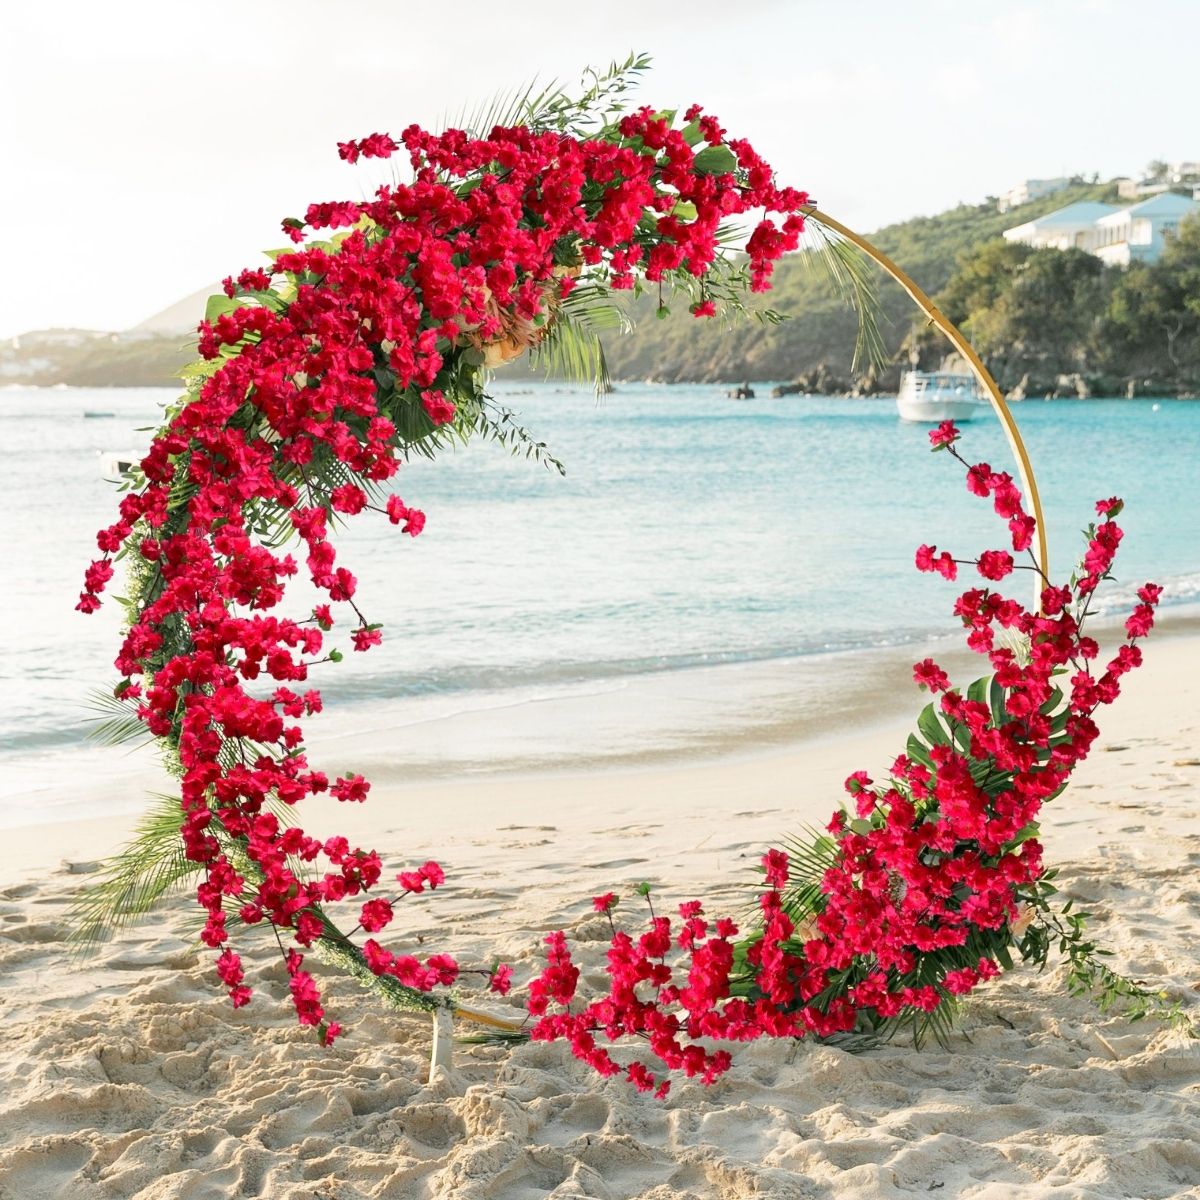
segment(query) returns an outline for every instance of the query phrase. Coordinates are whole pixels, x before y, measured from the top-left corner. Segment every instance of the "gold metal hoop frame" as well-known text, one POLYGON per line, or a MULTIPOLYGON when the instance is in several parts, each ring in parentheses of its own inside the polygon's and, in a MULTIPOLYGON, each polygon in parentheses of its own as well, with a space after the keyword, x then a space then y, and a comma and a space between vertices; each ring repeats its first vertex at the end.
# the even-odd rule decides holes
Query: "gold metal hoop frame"
POLYGON ((891 259, 868 241, 819 209, 812 207, 804 210, 815 222, 830 229, 854 245, 881 268, 903 288, 934 325, 940 330, 968 362, 974 375, 985 391, 1005 433, 1016 462, 1023 490, 1036 524, 1036 560, 1042 576, 1035 583, 1035 594, 1039 599, 1043 581, 1050 579, 1046 529, 1040 498, 1032 466, 1016 422, 995 381, 975 350, 961 332, 936 306, 923 290, 891 259))

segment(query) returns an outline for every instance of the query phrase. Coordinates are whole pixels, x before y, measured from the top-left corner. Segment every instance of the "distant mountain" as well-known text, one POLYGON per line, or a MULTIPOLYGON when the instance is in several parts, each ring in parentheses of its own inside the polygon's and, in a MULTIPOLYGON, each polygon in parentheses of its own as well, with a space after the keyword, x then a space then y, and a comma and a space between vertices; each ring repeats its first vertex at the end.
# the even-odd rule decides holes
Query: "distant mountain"
POLYGON ((195 341, 186 332, 158 333, 150 331, 128 331, 120 333, 53 329, 34 331, 0 342, 0 384, 28 384, 42 386, 61 384, 96 387, 113 386, 179 386, 178 371, 196 358, 195 341))
POLYGON ((206 302, 209 297, 220 291, 221 286, 218 282, 187 296, 141 322, 133 327, 133 332, 174 333, 193 333, 204 315, 206 302))

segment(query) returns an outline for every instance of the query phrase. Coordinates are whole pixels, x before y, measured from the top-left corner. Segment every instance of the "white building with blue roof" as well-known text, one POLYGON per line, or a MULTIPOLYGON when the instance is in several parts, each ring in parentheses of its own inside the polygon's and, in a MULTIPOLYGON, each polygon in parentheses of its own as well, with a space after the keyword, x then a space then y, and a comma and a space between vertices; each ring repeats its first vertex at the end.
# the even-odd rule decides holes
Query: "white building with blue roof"
POLYGON ((1102 217, 1096 221, 1097 238, 1093 252, 1110 265, 1127 265, 1132 261, 1153 262, 1159 258, 1167 242, 1178 233, 1180 223, 1188 217, 1200 212, 1200 201, 1172 192, 1163 192, 1137 204, 1102 217))
POLYGON ((1181 221, 1200 212, 1200 201, 1172 192, 1163 192, 1132 206, 1120 207, 1096 201, 1083 201, 1074 203, 1003 232, 1005 240, 1041 248, 1066 249, 1075 248, 1095 254, 1109 265, 1128 265, 1131 261, 1154 262, 1159 258, 1165 245, 1178 231, 1181 221))
POLYGON ((1096 250, 1097 221, 1120 211, 1117 206, 1095 201, 1079 201, 1004 231, 1003 236, 1007 241, 1027 244, 1039 248, 1096 250))

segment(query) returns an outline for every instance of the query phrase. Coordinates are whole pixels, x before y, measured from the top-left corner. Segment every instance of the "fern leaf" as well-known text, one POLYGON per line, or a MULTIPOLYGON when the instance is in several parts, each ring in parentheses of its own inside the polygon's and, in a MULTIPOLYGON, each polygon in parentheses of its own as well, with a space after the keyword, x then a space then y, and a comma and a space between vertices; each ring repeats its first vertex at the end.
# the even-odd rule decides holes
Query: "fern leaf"
POLYGON ((133 840, 105 865, 100 879, 86 887, 65 918, 71 930, 66 942, 81 956, 93 953, 117 933, 150 913, 188 878, 202 870, 202 865, 186 859, 179 833, 180 819, 179 798, 158 793, 152 808, 136 829, 133 840))

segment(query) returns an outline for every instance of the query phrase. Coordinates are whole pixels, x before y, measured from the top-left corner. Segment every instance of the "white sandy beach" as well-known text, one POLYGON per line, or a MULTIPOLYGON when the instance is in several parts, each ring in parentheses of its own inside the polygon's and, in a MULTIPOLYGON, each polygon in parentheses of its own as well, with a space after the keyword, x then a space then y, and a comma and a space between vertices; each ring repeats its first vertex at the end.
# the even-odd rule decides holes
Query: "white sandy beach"
MULTIPOLYGON (((330 1008, 347 1033, 330 1052, 294 1025, 275 948, 259 938, 247 972, 258 994, 249 1009, 231 1010, 193 941, 196 924, 186 897, 77 967, 64 954, 62 914, 94 861, 121 840, 121 821, 83 821, 7 830, 0 841, 0 1197, 4 1200, 228 1200, 249 1195, 279 1200, 446 1197, 528 1200, 547 1196, 655 1200, 755 1197, 1200 1197, 1200 1043, 1151 1023, 1131 1024, 1063 994, 1061 972, 1013 972, 974 993, 949 1048, 917 1051, 903 1039, 858 1056, 820 1045, 767 1043, 736 1049, 733 1071, 713 1088, 679 1082, 665 1104, 592 1076, 560 1046, 455 1047, 453 1066, 428 1082, 429 1019, 387 1013, 351 983, 325 976, 330 1008)), ((412 906, 395 928, 479 966, 498 954, 528 979, 546 931, 563 926, 594 948, 593 973, 607 943, 606 925, 590 914, 590 896, 651 879, 670 902, 703 895, 711 911, 740 909, 749 867, 778 836, 827 817, 850 770, 884 766, 900 747, 920 699, 910 685, 852 734, 758 739, 691 762, 405 780, 385 771, 364 808, 306 818, 315 833, 342 829, 379 848, 393 867, 438 857, 450 876, 446 888, 412 906)), ((1096 914, 1095 929, 1117 967, 1195 1008, 1200 1001, 1200 636, 1156 636, 1071 787, 1045 814, 1044 839, 1067 892, 1096 914)), ((376 731, 367 736, 380 762, 397 750, 376 731)), ((492 996, 480 1004, 502 1014, 506 1003, 492 996)))

